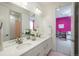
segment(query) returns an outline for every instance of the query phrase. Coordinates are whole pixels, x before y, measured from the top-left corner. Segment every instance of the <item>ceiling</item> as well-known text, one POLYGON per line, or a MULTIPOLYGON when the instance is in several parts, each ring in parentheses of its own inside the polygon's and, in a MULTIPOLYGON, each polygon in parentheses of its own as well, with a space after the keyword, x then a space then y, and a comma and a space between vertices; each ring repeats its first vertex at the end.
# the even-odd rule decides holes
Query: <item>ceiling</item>
MULTIPOLYGON (((59 11, 56 11, 60 14, 64 12, 71 7, 64 7, 63 9, 61 7, 63 7, 62 4, 65 5, 69 5, 70 3, 71 2, 66 3, 68 2, 29 2, 26 8, 31 11, 34 12, 36 12, 35 9, 37 10, 37 8, 41 11, 43 11, 47 9, 49 8, 50 6, 52 8, 54 6, 57 8, 61 9, 60 11, 59 11), (62 6, 58 7, 57 6, 61 5, 62 6), (63 11, 61 11, 61 10, 65 10, 63 11), (46 8, 46 9, 45 9, 45 8, 46 8)), ((23 7, 25 8, 24 5, 23 7)), ((26 6, 26 3, 25 4, 26 6)), ((22 5, 21 4, 21 6, 22 6, 22 5)))
POLYGON ((71 3, 72 2, 36 2, 42 6, 44 6, 44 7, 49 5, 49 6, 53 5, 51 6, 61 4, 67 5, 71 3))
POLYGON ((56 16, 58 17, 71 16, 72 12, 71 14, 72 9, 71 11, 72 8, 71 5, 69 5, 59 8, 56 9, 56 16))

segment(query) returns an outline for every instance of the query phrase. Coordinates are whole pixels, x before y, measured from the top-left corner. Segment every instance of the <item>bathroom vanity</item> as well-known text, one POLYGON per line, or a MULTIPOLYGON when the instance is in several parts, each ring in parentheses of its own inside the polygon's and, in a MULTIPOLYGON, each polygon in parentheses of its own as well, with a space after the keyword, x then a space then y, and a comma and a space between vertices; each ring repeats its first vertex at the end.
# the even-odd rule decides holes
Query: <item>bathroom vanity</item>
POLYGON ((30 40, 32 39, 27 40, 26 37, 21 38, 23 39, 23 43, 21 44, 17 44, 14 40, 10 41, 4 42, 4 48, 1 52, 0 50, 0 56, 46 56, 48 53, 52 48, 52 43, 51 45, 52 42, 51 37, 48 36, 48 37, 35 38, 37 39, 34 41, 30 40))

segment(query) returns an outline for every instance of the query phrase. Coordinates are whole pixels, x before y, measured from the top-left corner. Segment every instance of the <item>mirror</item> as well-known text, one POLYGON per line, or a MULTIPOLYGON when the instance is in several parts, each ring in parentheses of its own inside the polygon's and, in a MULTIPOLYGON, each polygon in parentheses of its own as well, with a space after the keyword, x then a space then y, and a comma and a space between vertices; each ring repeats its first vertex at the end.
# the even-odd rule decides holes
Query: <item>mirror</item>
MULTIPOLYGON (((5 46, 9 44, 7 44, 9 41, 10 45, 11 45, 10 41, 11 42, 17 42, 13 40, 17 39, 15 38, 26 37, 26 33, 27 29, 33 30, 37 29, 38 30, 37 33, 39 31, 40 34, 42 32, 41 27, 42 29, 42 24, 39 23, 43 23, 41 21, 41 16, 39 16, 32 11, 34 10, 31 11, 27 9, 21 7, 15 4, 13 4, 10 2, 1 2, 0 5, 0 19, 3 23, 3 36, 2 34, 3 38, 2 41, 3 39, 3 43, 6 42, 5 44, 2 44, 5 46)), ((13 45, 15 43, 12 44, 13 45)))
POLYGON ((25 10, 25 9, 14 4, 9 3, 11 2, 7 3, 6 2, 4 3, 0 3, 1 4, 0 7, 0 20, 2 20, 3 24, 3 41, 7 41, 15 39, 18 37, 21 38, 19 37, 26 36, 25 34, 26 30, 26 29, 30 29, 30 25, 29 20, 31 15, 35 13, 29 12, 31 11, 25 10))

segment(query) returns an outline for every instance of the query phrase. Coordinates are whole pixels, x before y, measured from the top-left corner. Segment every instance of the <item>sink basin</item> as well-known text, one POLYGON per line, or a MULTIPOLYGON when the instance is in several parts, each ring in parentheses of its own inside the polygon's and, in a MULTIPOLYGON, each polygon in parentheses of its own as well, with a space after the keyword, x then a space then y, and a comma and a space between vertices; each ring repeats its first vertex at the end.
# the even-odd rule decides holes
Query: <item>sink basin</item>
POLYGON ((27 48, 33 45, 30 43, 26 43, 24 44, 20 44, 15 47, 20 50, 21 49, 27 48))

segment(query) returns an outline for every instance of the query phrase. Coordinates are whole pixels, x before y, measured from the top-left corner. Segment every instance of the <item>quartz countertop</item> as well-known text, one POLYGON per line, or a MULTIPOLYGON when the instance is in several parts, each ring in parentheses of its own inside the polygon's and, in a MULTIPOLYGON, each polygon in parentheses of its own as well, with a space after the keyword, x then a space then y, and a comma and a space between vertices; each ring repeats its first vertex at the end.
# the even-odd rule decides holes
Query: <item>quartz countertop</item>
POLYGON ((14 41, 10 41, 4 42, 4 47, 2 51, 0 51, 0 56, 19 56, 25 53, 26 52, 27 52, 33 48, 40 44, 49 38, 49 36, 45 36, 47 37, 36 38, 36 40, 34 41, 30 40, 32 39, 27 40, 26 37, 21 38, 23 39, 23 43, 22 44, 18 44, 14 41), (11 44, 10 45, 10 43, 11 43, 11 44))

